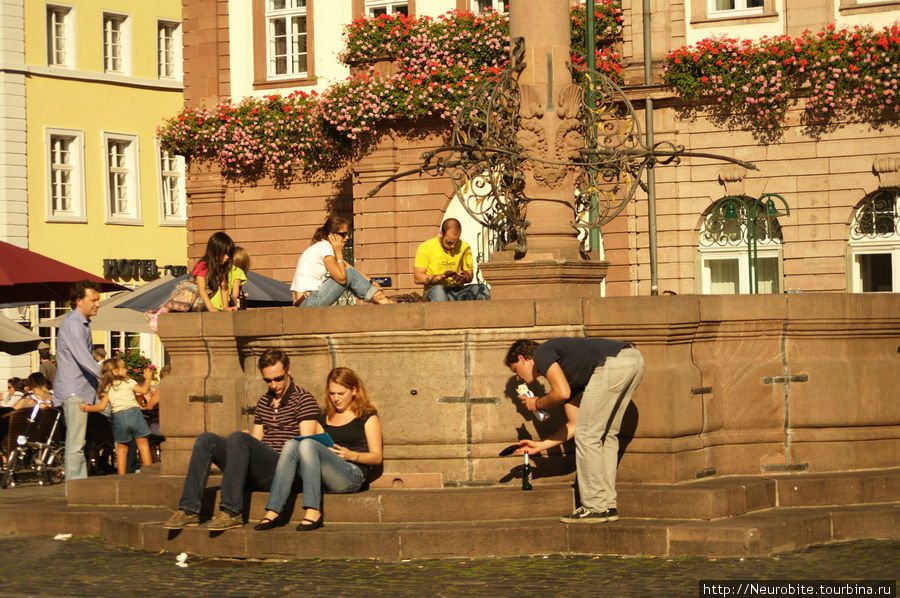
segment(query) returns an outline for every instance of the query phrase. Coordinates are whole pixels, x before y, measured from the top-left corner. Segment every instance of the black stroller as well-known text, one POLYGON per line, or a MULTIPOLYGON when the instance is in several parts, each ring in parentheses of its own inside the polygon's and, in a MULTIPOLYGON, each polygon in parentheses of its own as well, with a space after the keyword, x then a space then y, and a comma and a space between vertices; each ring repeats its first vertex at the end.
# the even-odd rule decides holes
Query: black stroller
POLYGON ((60 408, 41 408, 39 403, 32 407, 15 410, 3 417, 9 417, 8 429, 2 448, 7 459, 6 463, 0 471, 0 487, 7 488, 16 485, 20 477, 27 474, 35 476, 40 486, 63 480, 64 474, 64 454, 62 416, 60 408))

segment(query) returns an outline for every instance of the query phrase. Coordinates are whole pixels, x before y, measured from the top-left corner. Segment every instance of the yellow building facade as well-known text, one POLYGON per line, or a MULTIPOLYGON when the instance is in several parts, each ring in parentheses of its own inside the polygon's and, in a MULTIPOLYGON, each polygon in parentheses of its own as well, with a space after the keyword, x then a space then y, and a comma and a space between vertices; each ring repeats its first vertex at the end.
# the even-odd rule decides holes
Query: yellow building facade
MULTIPOLYGON (((72 0, 58 3, 29 0, 3 0, 4 16, 21 14, 23 61, 3 70, 13 78, 20 74, 24 84, 24 130, 27 203, 26 240, 8 238, 32 250, 128 286, 137 286, 167 273, 181 273, 186 265, 186 214, 183 160, 160 152, 155 133, 158 125, 182 107, 181 1, 72 0)), ((154 335, 95 330, 95 342, 111 349, 137 345, 159 363, 162 350, 154 335)), ((62 312, 53 306, 33 310, 32 324, 62 312)))

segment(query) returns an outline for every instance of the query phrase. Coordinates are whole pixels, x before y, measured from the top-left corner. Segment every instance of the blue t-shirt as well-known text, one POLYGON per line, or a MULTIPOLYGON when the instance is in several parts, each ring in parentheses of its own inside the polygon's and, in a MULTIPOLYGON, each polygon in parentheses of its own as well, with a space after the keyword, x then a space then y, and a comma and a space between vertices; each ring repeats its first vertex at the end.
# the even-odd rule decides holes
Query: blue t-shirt
POLYGON ((630 344, 627 342, 605 339, 561 337, 549 340, 543 343, 536 348, 533 356, 535 364, 539 373, 545 376, 550 366, 554 363, 559 363, 560 367, 565 375, 571 389, 572 396, 583 391, 596 367, 604 364, 607 357, 614 357, 624 348, 630 344))

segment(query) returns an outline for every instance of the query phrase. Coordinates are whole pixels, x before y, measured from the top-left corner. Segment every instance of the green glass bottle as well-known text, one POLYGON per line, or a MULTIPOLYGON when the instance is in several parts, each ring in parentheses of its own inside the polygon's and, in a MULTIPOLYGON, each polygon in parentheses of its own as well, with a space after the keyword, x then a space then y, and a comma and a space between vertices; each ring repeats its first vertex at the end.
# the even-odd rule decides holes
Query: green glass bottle
POLYGON ((533 469, 530 463, 529 453, 528 455, 527 451, 524 455, 524 463, 522 473, 522 490, 532 490, 533 469))

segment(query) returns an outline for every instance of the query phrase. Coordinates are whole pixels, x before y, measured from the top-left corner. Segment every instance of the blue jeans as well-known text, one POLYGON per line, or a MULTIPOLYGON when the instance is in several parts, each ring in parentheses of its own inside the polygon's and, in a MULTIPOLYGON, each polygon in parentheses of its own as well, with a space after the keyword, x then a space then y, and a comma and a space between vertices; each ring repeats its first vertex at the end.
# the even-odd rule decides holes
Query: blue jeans
POLYGON ((327 493, 346 494, 357 492, 361 487, 365 477, 360 467, 343 459, 319 442, 312 439, 306 439, 299 441, 292 439, 284 445, 271 486, 267 509, 278 513, 282 512, 298 472, 302 479, 302 508, 321 510, 322 500, 322 484, 324 483, 327 493))
POLYGON ((357 297, 369 302, 378 290, 363 274, 351 267, 346 267, 346 280, 344 284, 339 283, 331 278, 326 279, 319 288, 312 292, 303 302, 301 306, 305 307, 328 306, 333 305, 347 289, 357 297))
POLYGON ((432 287, 424 294, 432 302, 458 301, 479 300, 490 300, 490 292, 487 285, 475 283, 458 287, 447 287, 439 284, 432 287))
POLYGON ((279 461, 279 455, 275 450, 248 434, 234 431, 228 439, 211 433, 204 433, 199 435, 194 445, 179 504, 179 509, 193 514, 201 511, 201 501, 209 475, 210 464, 215 463, 223 472, 221 491, 220 509, 235 515, 243 511, 245 490, 249 487, 258 490, 268 490, 279 461))
POLYGON ((112 428, 115 442, 121 444, 127 444, 137 438, 143 438, 150 435, 150 431, 145 419, 142 411, 136 406, 123 411, 112 414, 112 428))

